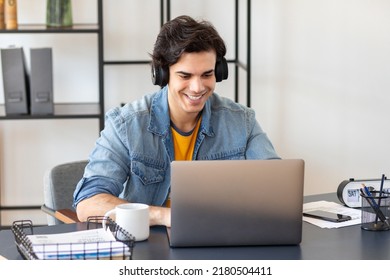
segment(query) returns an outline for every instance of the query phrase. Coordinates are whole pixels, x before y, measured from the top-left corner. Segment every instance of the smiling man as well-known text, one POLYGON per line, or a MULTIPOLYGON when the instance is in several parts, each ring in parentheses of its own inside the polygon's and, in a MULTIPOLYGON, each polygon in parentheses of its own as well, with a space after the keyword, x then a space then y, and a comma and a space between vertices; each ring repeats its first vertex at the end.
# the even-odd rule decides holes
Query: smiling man
POLYGON ((78 184, 74 193, 74 203, 79 219, 84 221, 90 216, 102 215, 119 204, 130 202, 146 203, 150 205, 150 225, 163 225, 170 226, 170 210, 166 205, 169 200, 170 184, 170 163, 175 160, 195 160, 272 159, 279 158, 274 149, 272 144, 256 120, 253 110, 214 93, 215 85, 228 77, 228 66, 225 58, 226 50, 224 42, 210 22, 204 21, 197 21, 187 16, 180 16, 168 22, 162 27, 155 44, 152 56, 152 82, 162 88, 158 92, 145 96, 141 99, 127 104, 120 108, 115 108, 107 112, 105 127, 91 154, 83 177, 78 184))

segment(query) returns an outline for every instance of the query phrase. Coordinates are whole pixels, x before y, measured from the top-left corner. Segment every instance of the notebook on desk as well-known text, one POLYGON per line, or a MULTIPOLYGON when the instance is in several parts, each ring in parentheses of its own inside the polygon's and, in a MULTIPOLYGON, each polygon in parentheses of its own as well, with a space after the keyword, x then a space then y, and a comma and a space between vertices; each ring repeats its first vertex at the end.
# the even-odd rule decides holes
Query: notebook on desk
POLYGON ((272 245, 295 245, 301 243, 304 175, 304 161, 300 159, 285 159, 281 160, 237 160, 215 161, 173 161, 171 167, 171 228, 167 228, 169 242, 171 247, 227 246, 272 245))

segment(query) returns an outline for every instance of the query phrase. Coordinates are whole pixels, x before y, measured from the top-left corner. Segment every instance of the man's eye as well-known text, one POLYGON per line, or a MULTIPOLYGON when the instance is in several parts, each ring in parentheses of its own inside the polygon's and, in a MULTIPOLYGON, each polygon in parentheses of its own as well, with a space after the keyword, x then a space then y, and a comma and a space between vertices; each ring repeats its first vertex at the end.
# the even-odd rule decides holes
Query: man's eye
POLYGON ((203 75, 202 76, 206 78, 213 77, 214 75, 214 71, 210 71, 203 73, 203 75))
POLYGON ((190 75, 181 75, 179 76, 183 79, 189 79, 190 77, 190 75))

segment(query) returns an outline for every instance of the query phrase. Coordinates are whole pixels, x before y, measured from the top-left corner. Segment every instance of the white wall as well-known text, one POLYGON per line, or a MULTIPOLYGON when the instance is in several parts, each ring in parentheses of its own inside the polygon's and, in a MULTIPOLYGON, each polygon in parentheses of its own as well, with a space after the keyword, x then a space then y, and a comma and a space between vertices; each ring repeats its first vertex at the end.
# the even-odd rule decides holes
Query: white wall
MULTIPOLYGON (((252 105, 256 110, 259 121, 273 142, 279 154, 285 158, 303 158, 306 162, 305 194, 334 192, 340 182, 351 177, 360 178, 378 178, 390 168, 387 150, 390 134, 387 130, 386 122, 390 117, 390 97, 387 92, 390 88, 390 32, 390 2, 386 0, 252 0, 252 105)), ((2 204, 42 204, 42 173, 51 165, 65 161, 86 158, 98 134, 98 124, 96 120, 39 120, 33 121, 0 121, 0 179, 2 204)), ((105 0, 104 4, 105 26, 105 58, 110 60, 125 59, 148 59, 159 28, 159 0, 105 0)), ((88 35, 67 44, 59 36, 47 37, 48 43, 61 50, 55 58, 55 100, 95 101, 97 96, 96 41, 88 35), (68 75, 64 65, 71 68, 73 61, 77 61, 81 75, 68 75), (89 52, 82 54, 76 51, 84 48, 89 52), (75 87, 84 89, 78 92, 75 87)), ((105 66, 106 109, 131 100, 157 89, 150 83, 149 67, 118 66, 105 66)), ((233 1, 215 0, 189 1, 172 0, 172 16, 186 13, 195 17, 211 20, 225 39, 228 47, 228 59, 234 54, 233 14, 233 1)), ((19 0, 19 23, 44 22, 45 0, 19 0)), ((73 0, 74 22, 96 22, 96 0, 73 0)), ((14 40, 26 46, 42 44, 42 39, 24 35, 14 40)), ((231 98, 233 82, 229 80, 218 85, 217 91, 231 98)), ((0 48, 10 44, 10 40, 1 35, 0 48)), ((1 219, 12 221, 16 216, 8 211, 1 219)), ((4 101, 1 86, 0 91, 0 104, 4 101)), ((32 213, 20 212, 21 217, 32 213)))
POLYGON ((254 106, 259 114, 259 119, 269 134, 280 154, 284 157, 300 157, 306 160, 306 186, 305 194, 311 194, 335 191, 341 181, 350 178, 379 178, 390 171, 390 161, 388 149, 390 138, 387 122, 390 118, 389 106, 390 102, 390 34, 388 30, 390 23, 390 2, 385 0, 284 0, 275 1, 253 1, 254 25, 258 26, 254 32, 253 55, 253 89, 254 106))

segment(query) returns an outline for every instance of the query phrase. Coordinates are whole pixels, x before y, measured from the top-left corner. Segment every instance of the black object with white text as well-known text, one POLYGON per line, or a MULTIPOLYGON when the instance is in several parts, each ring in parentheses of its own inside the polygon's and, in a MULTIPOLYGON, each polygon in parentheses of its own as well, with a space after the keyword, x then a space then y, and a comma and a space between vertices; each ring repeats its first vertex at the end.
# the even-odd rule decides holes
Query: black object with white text
POLYGON ((312 218, 320 219, 332 222, 342 222, 346 221, 351 220, 351 216, 341 214, 330 212, 319 210, 314 210, 312 211, 304 212, 303 215, 304 216, 312 218))
MULTIPOLYGON (((337 196, 341 203, 349 207, 356 208, 360 208, 362 204, 361 200, 360 191, 363 185, 367 186, 371 191, 380 191, 381 179, 359 179, 350 178, 352 179, 342 181, 339 185, 337 191, 337 196)), ((383 184, 383 193, 390 193, 390 181, 386 177, 383 184)))

